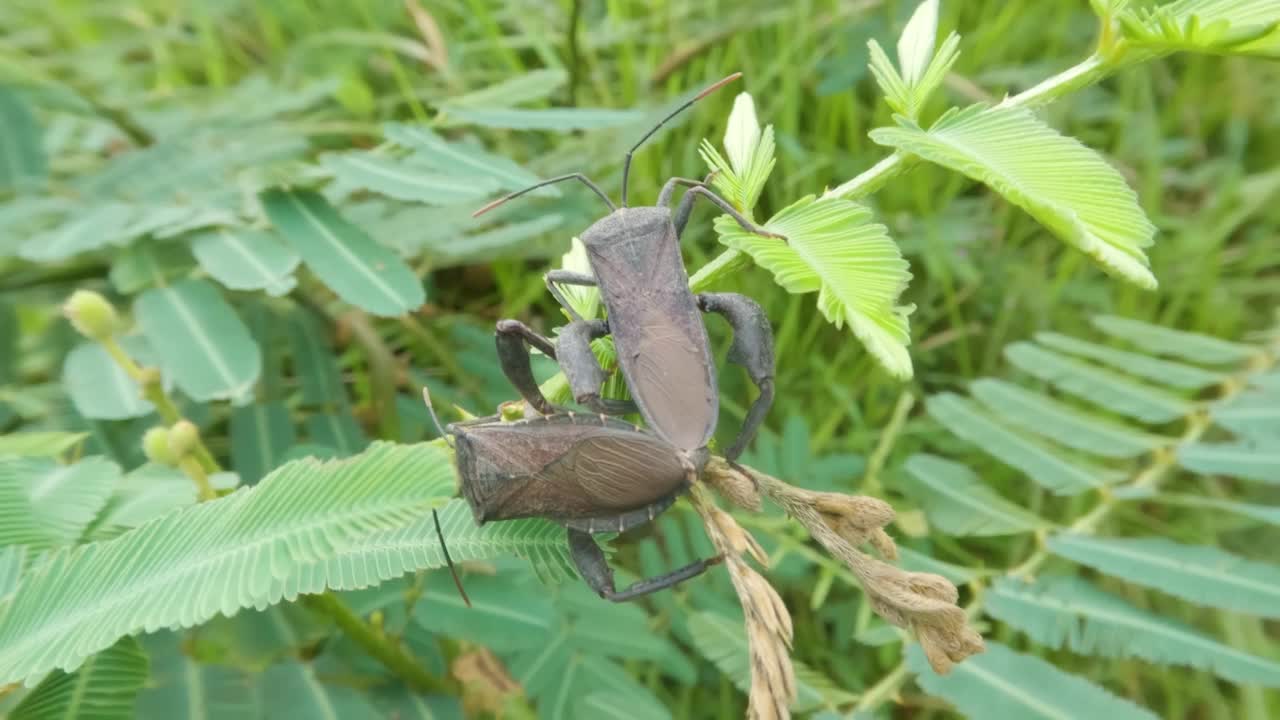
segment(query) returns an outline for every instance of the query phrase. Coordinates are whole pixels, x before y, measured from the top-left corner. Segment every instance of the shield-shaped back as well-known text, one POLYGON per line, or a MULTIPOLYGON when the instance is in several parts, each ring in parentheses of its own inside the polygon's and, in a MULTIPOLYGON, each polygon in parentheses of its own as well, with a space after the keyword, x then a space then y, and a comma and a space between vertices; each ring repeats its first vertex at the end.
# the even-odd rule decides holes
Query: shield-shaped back
POLYGON ((643 508, 682 490, 691 472, 699 471, 678 448, 653 434, 622 421, 606 417, 566 413, 510 422, 489 418, 449 426, 454 437, 463 494, 472 508, 477 523, 527 517, 543 517, 562 522, 618 515, 643 508))

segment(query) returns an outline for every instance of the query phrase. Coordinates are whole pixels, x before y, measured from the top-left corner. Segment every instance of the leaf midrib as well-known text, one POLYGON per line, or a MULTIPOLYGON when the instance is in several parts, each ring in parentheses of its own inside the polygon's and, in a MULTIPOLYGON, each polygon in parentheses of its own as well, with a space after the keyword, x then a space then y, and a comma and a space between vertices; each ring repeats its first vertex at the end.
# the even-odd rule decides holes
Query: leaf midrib
POLYGON ((386 282, 370 269, 366 263, 353 252, 324 226, 306 205, 302 203, 294 193, 283 194, 308 225, 312 227, 336 252, 344 261, 351 265, 398 308, 403 307, 403 301, 386 282))

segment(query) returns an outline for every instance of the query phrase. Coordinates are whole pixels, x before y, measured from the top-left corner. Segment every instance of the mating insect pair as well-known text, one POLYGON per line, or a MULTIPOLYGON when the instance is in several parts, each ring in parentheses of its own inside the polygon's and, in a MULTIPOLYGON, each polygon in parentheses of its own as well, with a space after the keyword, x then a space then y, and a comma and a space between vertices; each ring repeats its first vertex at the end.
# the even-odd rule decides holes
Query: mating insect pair
POLYGON ((760 306, 745 296, 729 293, 692 294, 678 244, 697 197, 711 201, 750 232, 783 239, 758 227, 702 182, 681 178, 667 180, 654 207, 627 207, 628 176, 633 153, 663 125, 697 101, 741 75, 736 73, 707 88, 650 129, 624 157, 620 208, 587 177, 577 172, 548 180, 504 197, 477 211, 476 216, 539 187, 568 180, 579 180, 604 200, 612 212, 581 234, 593 274, 553 271, 545 276, 547 287, 572 318, 555 343, 515 320, 503 320, 497 324, 496 347, 504 373, 540 417, 510 423, 491 417, 452 425, 441 431, 455 439, 462 490, 478 522, 539 516, 565 524, 572 556, 584 580, 603 597, 620 602, 664 588, 698 574, 715 561, 706 559, 617 592, 610 569, 592 534, 621 531, 652 520, 701 474, 718 420, 718 384, 702 312, 723 315, 734 332, 728 360, 745 368, 759 391, 738 436, 724 456, 732 462, 750 442, 772 403, 774 366, 772 331, 760 306), (531 370, 529 345, 558 361, 577 402, 595 414, 580 414, 553 405, 542 394, 531 370), (619 366, 634 402, 600 398, 600 388, 607 376, 591 350, 591 340, 612 334, 619 366), (580 318, 557 285, 598 286, 608 320, 580 318), (649 430, 609 417, 639 411, 649 430), (673 215, 669 207, 677 187, 688 187, 673 215))

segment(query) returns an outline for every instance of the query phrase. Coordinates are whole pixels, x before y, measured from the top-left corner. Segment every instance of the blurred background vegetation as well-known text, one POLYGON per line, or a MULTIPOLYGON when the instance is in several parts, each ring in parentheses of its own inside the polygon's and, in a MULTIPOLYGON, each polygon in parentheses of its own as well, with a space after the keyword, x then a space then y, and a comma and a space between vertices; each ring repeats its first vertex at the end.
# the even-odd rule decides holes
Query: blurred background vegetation
MULTIPOLYGON (((581 170, 616 194, 623 151, 669 103, 735 70, 746 74, 734 89, 710 97, 642 150, 633 167, 631 197, 652 199, 664 178, 705 174, 696 146, 705 137, 719 144, 735 91, 751 92, 760 118, 777 130, 777 166, 760 203, 761 217, 853 177, 887 154, 866 132, 892 121, 867 69, 867 39, 891 48, 916 3, 872 0, 771 2, 582 0, 181 1, 7 0, 0 7, 0 82, 20 88, 40 119, 52 177, 75 179, 131 143, 183 135, 184 128, 219 118, 246 123, 246 166, 280 151, 282 159, 251 180, 218 164, 232 151, 172 155, 149 182, 158 187, 216 187, 235 197, 282 179, 302 183, 325 176, 322 153, 380 146, 383 122, 430 123, 450 139, 471 138, 542 177, 581 170), (544 116, 525 129, 505 127, 528 119, 492 116, 492 108, 597 108, 572 115, 574 128, 544 116)), ((923 164, 868 199, 911 263, 913 381, 890 378, 851 337, 814 312, 812 296, 788 296, 763 269, 747 269, 720 288, 756 297, 774 323, 778 354, 777 401, 749 461, 808 488, 881 489, 899 508, 907 546, 970 567, 1003 567, 1025 554, 1025 540, 928 538, 923 515, 895 489, 902 457, 923 448, 944 449, 1002 488, 1017 476, 945 434, 927 414, 911 412, 884 453, 867 466, 902 399, 961 388, 979 376, 1004 373, 1003 346, 1044 330, 1088 335, 1092 315, 1115 314, 1224 338, 1240 338, 1274 322, 1280 286, 1280 66, 1255 59, 1180 54, 1126 70, 1045 109, 1049 124, 1099 150, 1122 171, 1160 232, 1149 254, 1160 289, 1149 293, 1112 279, 1004 199, 951 172, 923 164)), ((496 319, 515 316, 547 331, 561 320, 541 277, 600 210, 596 197, 564 185, 559 198, 528 201, 481 230, 456 207, 407 208, 370 201, 345 206, 346 217, 406 257, 427 283, 427 305, 408 320, 369 321, 338 310, 303 279, 294 299, 319 311, 351 395, 355 428, 307 436, 312 443, 343 436, 417 440, 433 434, 411 399, 386 407, 368 370, 381 360, 369 347, 389 347, 410 378, 442 384, 444 395, 479 414, 514 396, 492 358, 491 328, 496 319)), ((925 115, 1023 90, 1087 56, 1096 41, 1097 19, 1082 0, 973 0, 943 3, 940 27, 963 34, 961 59, 925 115)), ((895 668, 900 651, 869 632, 858 588, 832 578, 773 517, 758 521, 780 563, 771 573, 796 617, 796 656, 828 684, 858 694, 895 668)), ((116 288, 124 253, 107 251, 35 263, 14 253, 29 238, 26 215, 0 201, 0 294, 21 308, 22 340, 4 351, 25 384, 50 384, 48 427, 85 427, 53 388, 74 335, 57 318, 56 304, 77 287, 116 288)), ((1094 660, 1039 650, 1168 717, 1261 717, 1280 710, 1277 698, 1240 692, 1185 669, 1154 674, 1134 660, 1094 660)), ((706 660, 671 659, 664 647, 621 664, 679 718, 740 717, 744 699, 706 660)), ((692 513, 678 509, 655 536, 619 548, 614 563, 647 572, 702 549, 692 513)), ((651 622, 685 648, 690 636, 680 617, 714 591, 698 580, 648 605, 651 622)), ((735 433, 753 395, 743 373, 723 370, 721 441, 735 433)), ((691 272, 719 253, 708 209, 699 209, 683 240, 691 272)), ((581 592, 528 585, 529 600, 496 586, 493 595, 514 607, 581 592)), ((901 717, 946 714, 945 706, 908 685, 901 717)), ((234 442, 217 411, 202 420, 212 450, 227 455, 234 442)), ((1257 624, 1252 650, 1274 657, 1274 628, 1257 624)), ((108 448, 126 431, 92 427, 92 451, 108 448)), ((1222 528, 1207 520, 1186 532, 1212 545, 1222 528)), ((729 344, 722 324, 709 323, 721 362, 729 344)), ((70 181, 54 196, 73 206, 79 196, 70 181)), ((454 612, 454 624, 482 622, 454 612)))

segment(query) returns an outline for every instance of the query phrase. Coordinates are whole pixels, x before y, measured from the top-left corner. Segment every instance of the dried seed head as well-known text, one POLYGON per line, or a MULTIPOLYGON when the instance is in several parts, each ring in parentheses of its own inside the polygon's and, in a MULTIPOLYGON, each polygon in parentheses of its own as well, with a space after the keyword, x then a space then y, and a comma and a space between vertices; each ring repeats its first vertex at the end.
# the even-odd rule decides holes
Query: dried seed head
POLYGON ((758 513, 763 507, 759 488, 752 477, 728 462, 718 457, 713 457, 708 463, 703 475, 704 479, 735 506, 758 513))
POLYGON ((727 543, 733 555, 748 554, 763 566, 768 566, 768 556, 752 535, 740 526, 730 514, 713 505, 707 505, 706 517, 711 521, 727 543))
POLYGON ((70 297, 63 306, 63 313, 79 333, 87 338, 98 341, 109 339, 119 330, 120 321, 112 304, 103 296, 95 291, 77 290, 70 297))
POLYGON ((523 692, 522 688, 511 676, 500 660, 488 648, 478 648, 456 657, 451 667, 452 674, 463 687, 463 705, 468 717, 483 712, 502 716, 510 700, 523 692))

